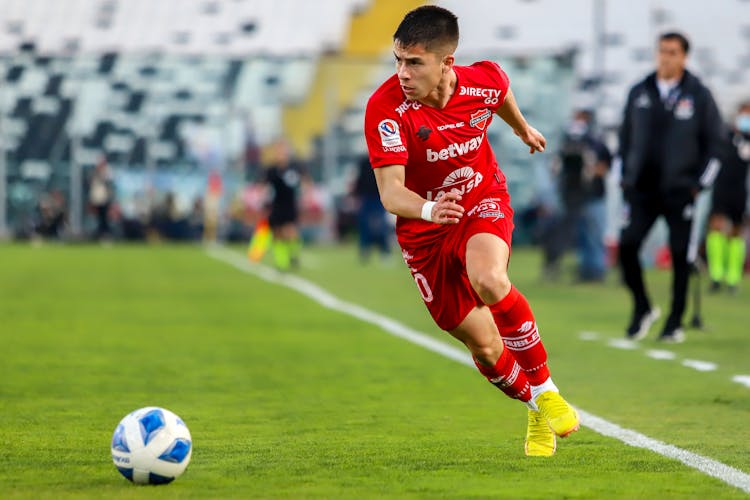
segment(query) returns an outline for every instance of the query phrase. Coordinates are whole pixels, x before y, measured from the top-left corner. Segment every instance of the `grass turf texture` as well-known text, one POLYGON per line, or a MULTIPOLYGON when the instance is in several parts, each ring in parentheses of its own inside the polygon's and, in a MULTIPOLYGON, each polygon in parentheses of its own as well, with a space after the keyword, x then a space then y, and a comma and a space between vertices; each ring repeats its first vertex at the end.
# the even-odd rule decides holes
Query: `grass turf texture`
MULTIPOLYGON (((94 498, 319 497, 688 498, 745 498, 741 491, 669 459, 599 435, 585 428, 560 444, 553 459, 524 458, 525 409, 489 385, 473 370, 386 334, 375 327, 325 309, 293 291, 248 276, 192 247, 29 247, 0 245, 0 443, 0 497, 94 498), (193 459, 185 475, 167 487, 137 487, 124 480, 112 466, 108 446, 116 423, 129 411, 149 404, 167 407, 186 420, 194 439, 193 459)), ((623 426, 748 471, 747 448, 750 390, 729 380, 733 374, 747 373, 747 291, 736 297, 706 296, 704 307, 709 333, 690 333, 686 344, 667 347, 680 357, 717 362, 719 370, 702 374, 672 361, 656 361, 643 355, 646 348, 664 348, 648 338, 638 351, 622 351, 578 339, 579 330, 598 330, 604 337, 620 338, 630 309, 626 294, 614 282, 600 287, 537 283, 539 257, 531 250, 514 252, 511 277, 534 306, 557 383, 574 404, 623 426)), ((405 267, 395 258, 361 267, 352 248, 306 248, 301 275, 320 284, 339 297, 389 315, 417 329, 453 343, 432 326, 405 267)), ((663 307, 667 296, 668 273, 652 272, 648 278, 663 307)))

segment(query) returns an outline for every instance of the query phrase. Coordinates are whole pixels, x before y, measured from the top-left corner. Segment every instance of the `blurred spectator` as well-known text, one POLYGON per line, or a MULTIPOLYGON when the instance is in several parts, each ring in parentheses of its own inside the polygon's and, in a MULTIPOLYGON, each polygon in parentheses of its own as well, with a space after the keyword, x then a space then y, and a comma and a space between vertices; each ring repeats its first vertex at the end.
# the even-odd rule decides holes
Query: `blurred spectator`
POLYGON ((89 180, 89 190, 88 195, 89 203, 96 216, 96 225, 95 238, 101 240, 110 238, 112 234, 109 216, 109 212, 114 199, 114 186, 111 173, 106 158, 102 157, 97 164, 89 180))
POLYGON ((39 237, 46 239, 61 239, 67 215, 67 210, 66 201, 63 194, 60 190, 52 190, 43 194, 39 201, 37 208, 37 218, 35 226, 35 234, 39 237))
POLYGON ((359 252, 362 262, 368 262, 373 247, 379 250, 383 256, 388 255, 390 251, 389 243, 390 229, 387 217, 387 213, 382 204, 373 170, 367 154, 358 161, 358 171, 353 188, 353 193, 358 203, 357 224, 359 235, 359 252))
POLYGON ((223 185, 221 175, 217 170, 213 169, 208 176, 206 190, 203 205, 203 241, 206 243, 214 243, 217 241, 223 185))
POLYGON ((561 147, 553 163, 553 172, 556 176, 559 196, 562 205, 560 214, 547 224, 543 240, 545 278, 554 278, 558 276, 560 263, 565 252, 574 242, 578 261, 577 277, 581 281, 602 281, 606 272, 606 249, 604 243, 604 234, 606 223, 605 180, 611 161, 611 155, 604 143, 593 133, 593 114, 587 110, 577 110, 563 135, 561 147))
POLYGON ((716 179, 712 196, 712 206, 706 243, 707 259, 712 291, 718 291, 722 285, 726 285, 731 293, 735 293, 742 278, 746 251, 744 237, 742 232, 748 198, 748 172, 750 168, 750 100, 739 105, 733 126, 723 147, 721 158, 722 166, 716 179))
POLYGON ((313 181, 312 177, 304 173, 301 178, 300 207, 300 232, 303 242, 308 243, 318 240, 324 224, 326 200, 326 195, 323 189, 313 181))
POLYGON ((203 198, 199 195, 194 197, 190 213, 188 217, 189 226, 190 226, 191 239, 197 240, 201 239, 204 232, 204 223, 205 217, 203 205, 203 198))

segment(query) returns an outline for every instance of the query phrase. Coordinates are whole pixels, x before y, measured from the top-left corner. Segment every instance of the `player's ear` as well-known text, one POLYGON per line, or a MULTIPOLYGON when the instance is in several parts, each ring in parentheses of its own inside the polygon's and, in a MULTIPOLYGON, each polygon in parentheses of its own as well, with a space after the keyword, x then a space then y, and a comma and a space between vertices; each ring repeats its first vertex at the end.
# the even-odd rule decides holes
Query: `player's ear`
POLYGON ((443 64, 442 68, 442 71, 444 74, 448 72, 452 67, 455 61, 455 59, 454 55, 450 54, 449 54, 445 56, 444 55, 442 63, 443 64))

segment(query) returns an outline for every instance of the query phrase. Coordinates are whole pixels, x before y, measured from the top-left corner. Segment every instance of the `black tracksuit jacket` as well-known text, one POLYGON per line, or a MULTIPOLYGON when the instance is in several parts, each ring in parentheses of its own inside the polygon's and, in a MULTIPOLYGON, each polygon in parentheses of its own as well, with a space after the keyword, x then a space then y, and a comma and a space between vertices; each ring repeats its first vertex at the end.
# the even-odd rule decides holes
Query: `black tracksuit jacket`
POLYGON ((710 91, 690 72, 686 71, 677 87, 664 102, 660 99, 655 73, 648 75, 645 79, 633 86, 628 96, 619 138, 619 155, 622 161, 622 186, 625 191, 634 190, 659 196, 698 190, 711 186, 720 166, 719 157, 723 133, 721 117, 710 91))

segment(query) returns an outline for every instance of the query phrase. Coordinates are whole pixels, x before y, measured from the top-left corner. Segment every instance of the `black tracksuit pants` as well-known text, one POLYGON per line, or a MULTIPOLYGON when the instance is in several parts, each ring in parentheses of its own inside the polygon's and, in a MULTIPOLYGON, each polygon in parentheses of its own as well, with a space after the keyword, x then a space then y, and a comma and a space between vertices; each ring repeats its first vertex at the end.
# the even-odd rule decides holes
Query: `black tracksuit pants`
POLYGON ((664 329, 674 329, 682 326, 682 320, 686 307, 686 301, 690 271, 687 255, 692 223, 694 215, 694 198, 690 192, 668 194, 636 192, 625 193, 626 215, 625 224, 621 232, 619 251, 619 260, 623 278, 633 297, 635 314, 641 314, 651 309, 651 302, 645 287, 639 255, 642 244, 658 216, 664 216, 669 229, 669 243, 672 259, 672 297, 670 314, 664 329))

